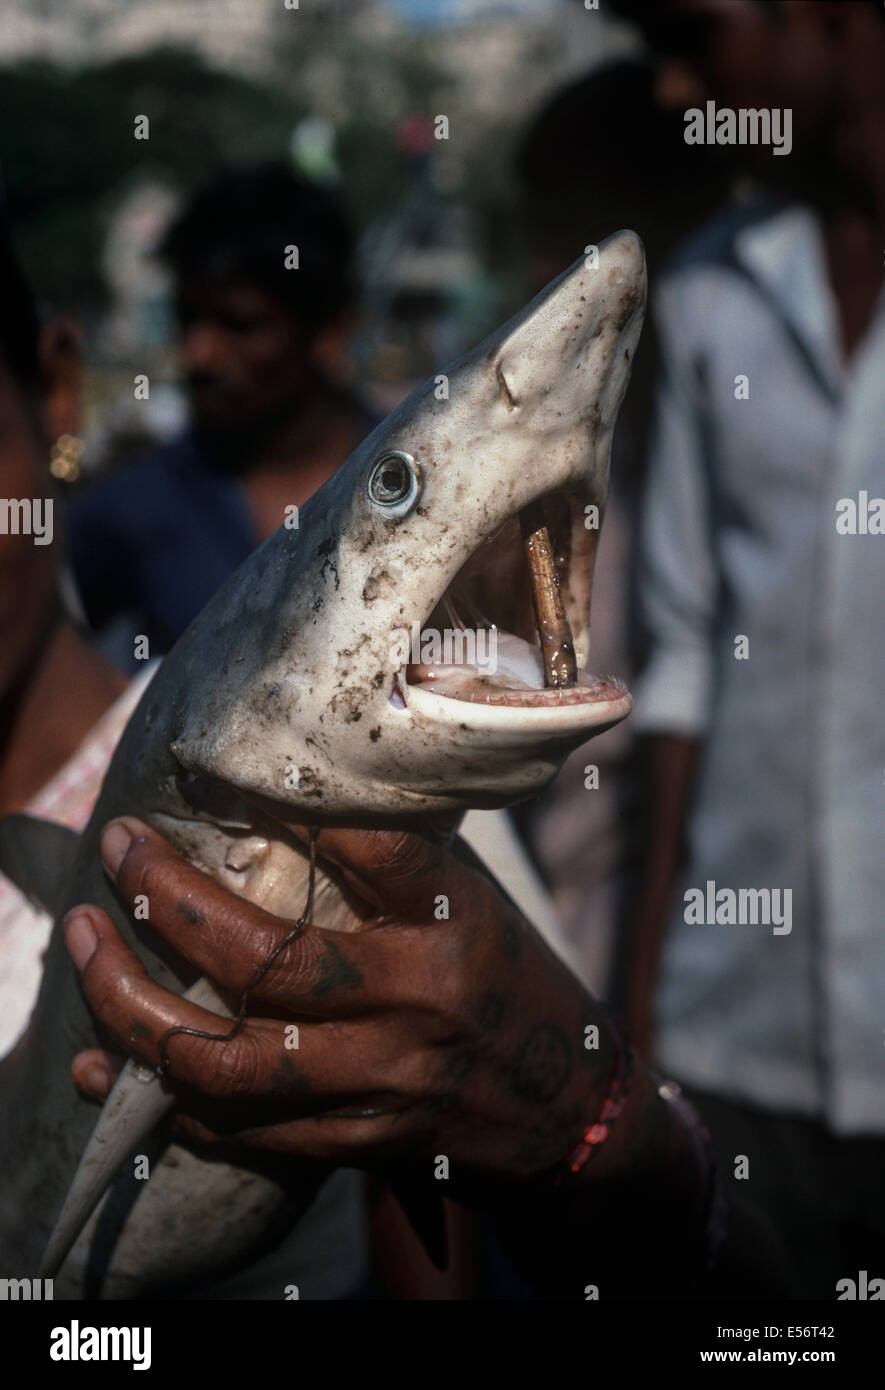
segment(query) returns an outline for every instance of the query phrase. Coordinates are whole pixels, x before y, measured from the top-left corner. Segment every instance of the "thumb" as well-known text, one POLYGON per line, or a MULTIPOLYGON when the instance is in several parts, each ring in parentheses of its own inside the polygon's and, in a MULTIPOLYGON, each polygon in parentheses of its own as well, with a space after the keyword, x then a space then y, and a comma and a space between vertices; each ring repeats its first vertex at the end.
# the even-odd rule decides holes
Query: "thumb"
POLYGON ((317 842, 318 854, 338 867, 354 890, 384 914, 433 918, 434 899, 442 892, 451 893, 470 879, 472 891, 475 874, 451 854, 443 842, 417 833, 399 830, 362 830, 326 827, 320 830, 317 842))

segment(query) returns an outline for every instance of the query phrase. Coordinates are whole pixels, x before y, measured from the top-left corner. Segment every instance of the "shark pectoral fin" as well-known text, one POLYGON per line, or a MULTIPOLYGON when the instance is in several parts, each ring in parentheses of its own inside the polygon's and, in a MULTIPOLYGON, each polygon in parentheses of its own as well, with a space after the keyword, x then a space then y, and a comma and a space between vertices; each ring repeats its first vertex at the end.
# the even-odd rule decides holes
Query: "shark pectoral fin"
POLYGON ((449 1255, 445 1210, 442 1197, 436 1192, 429 1188, 427 1179, 423 1177, 419 1180, 399 1176, 390 1183, 390 1188, 431 1261, 440 1271, 447 1268, 449 1255))
POLYGON ((64 894, 80 839, 80 834, 63 825, 16 812, 0 819, 0 870, 27 896, 55 917, 64 905, 64 894))
POLYGON ((39 1277, 54 1277, 110 1184, 124 1159, 156 1125, 173 1103, 173 1096, 163 1089, 156 1074, 130 1060, 123 1069, 98 1118, 46 1247, 37 1273, 39 1277))
MULTIPOLYGON (((39 1277, 54 1277, 122 1164, 172 1107, 175 1097, 163 1087, 157 1073, 129 1059, 104 1103, 59 1214, 37 1272, 39 1277)), ((201 976, 181 997, 229 1017, 230 1012, 212 982, 201 976)))

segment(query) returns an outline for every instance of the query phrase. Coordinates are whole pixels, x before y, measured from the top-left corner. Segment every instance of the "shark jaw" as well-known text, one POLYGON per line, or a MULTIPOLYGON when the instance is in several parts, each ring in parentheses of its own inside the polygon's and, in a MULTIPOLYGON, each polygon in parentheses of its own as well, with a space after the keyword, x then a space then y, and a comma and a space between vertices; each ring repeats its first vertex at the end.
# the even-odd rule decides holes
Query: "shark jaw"
POLYGON ((409 710, 425 719, 483 729, 543 735, 591 736, 625 717, 633 703, 624 683, 612 676, 595 675, 588 670, 590 594, 598 533, 594 506, 581 494, 559 490, 539 498, 551 545, 555 587, 561 602, 567 638, 573 641, 576 671, 571 682, 551 684, 546 678, 543 648, 546 634, 539 613, 537 582, 526 563, 518 516, 511 517, 494 535, 485 539, 442 595, 421 630, 430 633, 431 660, 412 662, 397 673, 390 701, 395 708, 409 710), (471 663, 454 659, 433 659, 433 635, 440 632, 470 633, 483 660, 471 663))
POLYGON ((518 504, 480 541, 424 618, 421 631, 472 631, 475 648, 494 652, 495 663, 470 662, 431 652, 430 659, 413 659, 397 671, 390 698, 392 706, 430 723, 540 740, 566 740, 572 747, 627 716, 633 703, 624 683, 612 676, 594 674, 589 667, 591 587, 600 527, 605 506, 612 427, 628 380, 644 311, 645 279, 641 245, 631 233, 619 233, 602 244, 599 268, 595 272, 579 261, 551 284, 500 335, 490 360, 509 414, 499 451, 505 456, 507 427, 537 441, 535 457, 515 449, 518 504), (543 525, 548 554, 546 585, 526 559, 526 516, 543 525), (543 588, 553 591, 559 620, 554 634, 546 624, 543 588), (567 675, 549 656, 562 642, 574 652, 567 675), (601 293, 593 276, 604 272, 601 293))

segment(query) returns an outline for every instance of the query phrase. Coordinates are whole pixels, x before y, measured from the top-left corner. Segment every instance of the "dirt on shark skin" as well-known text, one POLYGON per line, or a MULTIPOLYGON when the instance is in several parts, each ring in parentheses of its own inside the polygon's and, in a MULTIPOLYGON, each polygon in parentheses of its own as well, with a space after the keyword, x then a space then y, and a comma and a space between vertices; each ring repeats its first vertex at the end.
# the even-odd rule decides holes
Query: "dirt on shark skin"
MULTIPOLYGON (((160 667, 120 740, 89 826, 76 844, 55 912, 88 900, 104 908, 158 982, 225 1014, 227 1005, 122 904, 101 867, 97 839, 108 818, 125 813, 146 819, 193 862, 241 896, 284 918, 298 919, 307 899, 307 851, 286 824, 408 825, 451 834, 466 809, 509 805, 545 787, 569 751, 627 714, 631 699, 619 681, 587 672, 589 596, 595 536, 585 526, 589 508, 605 509, 611 434, 638 340, 646 294, 642 248, 633 233, 619 233, 602 244, 596 269, 578 261, 505 326, 448 369, 449 398, 438 401, 433 381, 417 389, 380 425, 301 512, 299 530, 279 529, 216 595, 160 667), (403 658, 399 638, 416 623, 423 630, 489 628, 497 637, 497 670, 403 658), (547 605, 575 652, 558 687, 549 683, 554 664, 537 627, 520 519, 526 511, 544 544, 547 605)), ((0 1068, 0 1253, 5 1274, 56 1273, 56 1297, 125 1298, 199 1287, 253 1263, 308 1206, 326 1170, 287 1158, 202 1155, 163 1139, 157 1127, 171 1101, 158 1077, 128 1063, 99 1117, 70 1081, 70 1059, 98 1039, 56 924, 28 1033, 0 1068), (126 1158, 136 1151, 152 1157, 150 1181, 136 1181, 126 1158)), ((15 819, 0 826, 0 868, 25 885, 39 879, 41 827, 15 819)), ((312 918, 325 927, 344 927, 351 912, 338 876, 319 861, 312 918)))

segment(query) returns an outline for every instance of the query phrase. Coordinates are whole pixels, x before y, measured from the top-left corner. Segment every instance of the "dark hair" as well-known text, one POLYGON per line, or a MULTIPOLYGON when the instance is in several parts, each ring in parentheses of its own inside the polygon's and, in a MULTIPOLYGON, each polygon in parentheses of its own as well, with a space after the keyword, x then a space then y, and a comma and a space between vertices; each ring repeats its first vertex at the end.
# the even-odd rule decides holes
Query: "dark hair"
POLYGON ((300 320, 311 334, 352 303, 354 296, 353 270, 354 236, 345 206, 335 193, 291 171, 285 163, 275 163, 224 172, 192 199, 167 232, 159 253, 179 281, 206 285, 245 280, 261 287, 300 320), (285 247, 298 246, 299 271, 285 269, 285 247))
POLYGON ((587 242, 620 226, 636 226, 645 239, 650 263, 701 220, 708 218, 728 192, 729 159, 720 147, 689 148, 683 140, 684 122, 679 114, 659 109, 655 100, 653 67, 643 59, 623 59, 597 68, 554 93, 532 119, 521 138, 515 157, 521 216, 534 250, 567 264, 587 242))
POLYGON ((6 228, 0 228, 0 356, 14 379, 23 389, 32 390, 37 386, 40 374, 39 345, 40 324, 35 299, 21 269, 6 228))
POLYGON ((675 175, 674 164, 685 165, 690 177, 698 177, 693 150, 689 161, 683 159, 684 141, 672 141, 673 130, 684 131, 683 118, 662 112, 654 100, 654 77, 652 65, 640 58, 627 58, 597 67, 555 92, 535 114, 521 138, 515 155, 518 181, 542 203, 545 197, 558 203, 550 208, 553 217, 562 216, 561 193, 568 188, 588 201, 598 198, 600 188, 630 189, 640 182, 643 190, 658 193, 672 186, 675 175))
MULTIPOLYGON (((693 52, 700 40, 706 16, 675 11, 671 0, 610 0, 608 6, 609 13, 636 26, 641 32, 652 51, 659 54, 677 53, 682 57, 693 52)), ((786 18, 784 0, 753 0, 757 7, 763 11, 771 23, 783 23, 786 18)), ((868 7, 874 6, 880 18, 885 17, 885 11, 879 0, 864 0, 868 7)))
MULTIPOLYGON (((700 41, 709 16, 679 11, 670 0, 609 0, 609 10, 616 17, 634 24, 641 32, 653 52, 665 54, 673 52, 683 55, 692 52, 700 41)), ((753 0, 757 7, 764 11, 771 22, 780 22, 784 17, 783 0, 753 0)))

